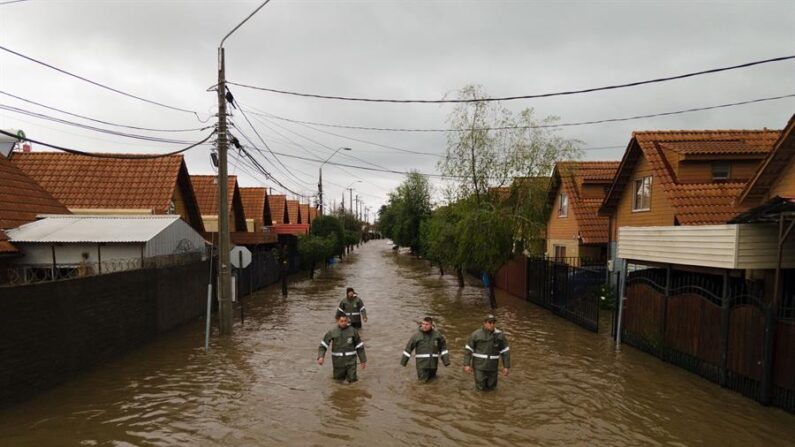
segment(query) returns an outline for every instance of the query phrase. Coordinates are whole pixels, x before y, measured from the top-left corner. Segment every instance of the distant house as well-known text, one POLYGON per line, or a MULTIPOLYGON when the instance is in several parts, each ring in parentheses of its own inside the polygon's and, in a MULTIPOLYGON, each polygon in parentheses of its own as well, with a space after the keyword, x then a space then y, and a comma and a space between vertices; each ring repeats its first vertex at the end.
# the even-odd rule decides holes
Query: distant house
POLYGON ((550 211, 546 229, 546 254, 557 259, 573 258, 606 259, 608 239, 608 218, 599 216, 597 212, 619 166, 618 162, 597 161, 583 162, 572 161, 556 163, 552 176, 546 205, 550 211))
POLYGON ((311 223, 318 215, 318 209, 315 207, 310 207, 309 210, 309 221, 310 225, 311 223))
MULTIPOLYGON (((217 177, 213 175, 192 175, 190 178, 194 188, 198 205, 205 229, 209 233, 218 233, 219 197, 217 177)), ((241 195, 238 186, 236 176, 229 176, 227 188, 227 212, 229 215, 229 220, 230 232, 247 232, 246 218, 241 195)))
POLYGON ((179 215, 198 232, 203 232, 204 228, 189 175, 182 154, 157 158, 113 158, 96 157, 54 152, 34 152, 24 153, 14 152, 11 157, 12 163, 33 179, 75 214, 179 215))
POLYGON ((247 218, 247 224, 250 220, 253 225, 247 225, 249 232, 260 232, 264 231, 265 227, 269 227, 273 224, 267 192, 265 187, 240 187, 241 199, 243 203, 244 212, 247 218))
POLYGON ((43 215, 41 219, 8 231, 8 238, 24 254, 13 261, 24 270, 22 275, 28 279, 43 280, 60 279, 135 269, 150 266, 173 264, 181 258, 199 259, 205 252, 205 239, 177 215, 124 216, 54 215, 43 215))
POLYGON ((287 200, 286 195, 274 195, 268 195, 269 206, 271 211, 272 223, 274 225, 287 223, 289 221, 289 217, 287 207, 287 200))
POLYGON ((5 231, 36 220, 36 216, 40 214, 71 214, 66 207, 35 181, 2 155, 0 155, 0 257, 19 254, 18 250, 9 240, 5 231))

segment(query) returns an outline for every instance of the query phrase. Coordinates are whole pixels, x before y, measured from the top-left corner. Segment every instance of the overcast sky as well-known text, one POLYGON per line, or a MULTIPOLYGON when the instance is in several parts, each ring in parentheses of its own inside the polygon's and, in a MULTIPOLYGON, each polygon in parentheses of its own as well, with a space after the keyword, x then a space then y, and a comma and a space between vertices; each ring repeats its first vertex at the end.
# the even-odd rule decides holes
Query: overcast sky
MULTIPOLYGON (((469 84, 481 84, 490 96, 521 95, 622 83, 795 54, 795 1, 707 2, 365 1, 304 1, 274 0, 225 42, 228 81, 280 89, 332 95, 422 99, 439 99, 469 84)), ((202 119, 213 123, 217 97, 206 90, 217 81, 217 48, 222 37, 259 5, 261 1, 29 1, 0 5, 0 45, 118 89, 173 106, 197 111, 202 119)), ((229 86, 259 132, 275 152, 325 160, 337 146, 350 146, 353 151, 337 153, 332 162, 436 173, 438 157, 405 153, 373 144, 443 155, 445 134, 392 133, 307 126, 255 115, 254 111, 304 121, 358 126, 443 129, 452 105, 350 103, 281 95, 229 86)), ((538 116, 555 115, 568 122, 657 113, 795 93, 795 60, 713 75, 615 91, 505 103, 514 112, 532 106, 538 116)), ((109 92, 0 51, 0 90, 54 107, 106 121, 144 127, 180 129, 204 126, 194 115, 165 109, 109 92)), ((561 136, 582 140, 586 160, 619 160, 633 130, 667 129, 782 128, 795 111, 795 97, 764 103, 664 117, 560 129, 561 136)), ((165 152, 179 148, 179 144, 160 144, 100 133, 0 110, 0 129, 23 129, 30 138, 93 152, 165 152)), ((377 209, 404 176, 326 165, 323 174, 327 202, 340 200, 343 188, 351 183, 370 209, 377 209)), ((279 157, 292 173, 288 176, 270 157, 262 162, 282 183, 302 194, 315 195, 319 163, 279 157)), ((213 173, 207 146, 186 153, 188 168, 193 175, 213 173)), ((282 189, 231 158, 230 172, 238 175, 241 186, 264 185, 282 189)), ((89 123, 0 95, 0 104, 85 123, 89 123)), ((139 134, 196 141, 209 131, 170 134, 126 130, 139 134)), ((261 147, 239 111, 232 110, 232 120, 261 147)))

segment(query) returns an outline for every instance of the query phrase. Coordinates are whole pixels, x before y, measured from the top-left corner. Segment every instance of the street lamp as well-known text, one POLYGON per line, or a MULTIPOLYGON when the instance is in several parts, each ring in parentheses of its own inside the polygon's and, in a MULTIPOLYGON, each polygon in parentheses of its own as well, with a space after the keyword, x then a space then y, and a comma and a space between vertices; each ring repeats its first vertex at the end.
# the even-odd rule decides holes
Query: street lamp
MULTIPOLYGON (((363 181, 361 180, 356 180, 352 182, 345 188, 349 191, 349 209, 351 210, 351 214, 353 214, 353 199, 352 194, 353 188, 351 188, 351 186, 357 183, 361 183, 363 181)), ((344 213, 344 207, 343 209, 343 215, 344 213)), ((343 193, 344 195, 344 191, 343 189, 343 193)))
POLYGON ((324 206, 323 199, 322 176, 322 167, 335 155, 341 150, 351 151, 352 149, 348 147, 341 147, 336 150, 320 165, 319 170, 319 177, 318 190, 320 209, 320 214, 323 215, 324 206))

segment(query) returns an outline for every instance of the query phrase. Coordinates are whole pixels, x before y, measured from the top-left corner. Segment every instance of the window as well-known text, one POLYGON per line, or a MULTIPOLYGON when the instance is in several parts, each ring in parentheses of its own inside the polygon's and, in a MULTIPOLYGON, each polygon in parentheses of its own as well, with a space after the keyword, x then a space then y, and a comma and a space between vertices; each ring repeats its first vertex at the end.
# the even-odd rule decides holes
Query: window
POLYGON ((568 203, 568 198, 566 193, 561 193, 560 196, 559 217, 567 217, 568 203))
POLYGON ((726 180, 730 178, 731 172, 731 163, 727 161, 716 161, 712 163, 712 176, 713 180, 726 180))
POLYGON ((566 247, 561 245, 555 245, 553 246, 554 250, 554 255, 555 259, 562 259, 566 257, 566 247))
POLYGON ((633 211, 646 211, 650 210, 651 204, 651 185, 652 177, 648 176, 635 180, 634 189, 633 211))

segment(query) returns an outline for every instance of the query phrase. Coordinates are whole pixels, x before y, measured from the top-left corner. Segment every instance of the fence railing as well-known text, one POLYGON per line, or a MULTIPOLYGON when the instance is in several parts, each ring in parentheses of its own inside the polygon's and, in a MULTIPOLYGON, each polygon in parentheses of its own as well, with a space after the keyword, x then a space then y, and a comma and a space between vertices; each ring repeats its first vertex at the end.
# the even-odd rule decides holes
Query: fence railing
POLYGON ((146 258, 110 259, 99 262, 85 262, 53 265, 39 264, 17 264, 0 267, 0 286, 14 286, 78 278, 141 269, 158 268, 188 264, 206 259, 206 255, 200 252, 158 256, 146 258))
POLYGON ((606 265, 604 261, 590 260, 582 258, 553 258, 528 258, 528 300, 548 309, 554 313, 594 332, 598 332, 600 299, 602 288, 606 282, 606 265), (570 262, 562 262, 566 259, 570 262))

